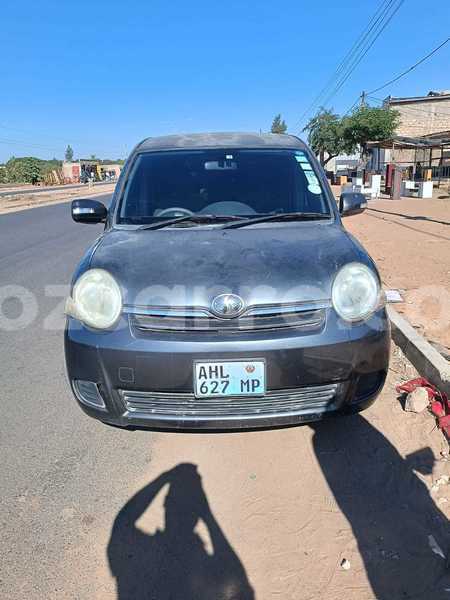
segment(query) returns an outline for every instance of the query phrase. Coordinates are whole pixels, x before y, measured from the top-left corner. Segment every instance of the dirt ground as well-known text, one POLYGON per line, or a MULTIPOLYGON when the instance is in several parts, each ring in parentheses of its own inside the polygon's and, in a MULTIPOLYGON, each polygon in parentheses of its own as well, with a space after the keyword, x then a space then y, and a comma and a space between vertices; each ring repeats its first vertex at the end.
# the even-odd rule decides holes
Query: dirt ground
MULTIPOLYGON (((100 187, 71 187, 66 190, 50 190, 49 192, 33 193, 26 193, 27 189, 25 189, 23 194, 0 197, 0 215, 5 213, 28 209, 46 205, 68 201, 75 197, 92 197, 112 193, 115 187, 115 182, 108 185, 104 185, 100 187)), ((8 191, 5 187, 2 191, 8 191)), ((32 186, 27 187, 32 188, 32 186)))
MULTIPOLYGON (((396 384, 418 375, 394 345, 386 387, 375 404, 362 414, 299 427, 231 434, 178 434, 123 431, 123 451, 128 452, 136 436, 147 436, 149 451, 147 468, 135 479, 124 471, 120 499, 113 497, 101 503, 93 491, 93 509, 75 505, 59 514, 59 525, 65 531, 81 531, 75 538, 67 534, 67 545, 58 569, 52 569, 56 589, 49 600, 73 599, 90 600, 442 600, 450 596, 450 572, 448 568, 450 499, 450 465, 448 445, 430 414, 405 413, 395 390, 396 384)), ((440 212, 450 205, 411 204, 411 213, 404 214, 408 205, 382 200, 372 203, 366 214, 346 219, 345 226, 359 238, 378 262, 386 287, 403 289, 406 297, 425 283, 448 288, 448 218, 440 212)), ((45 555, 42 549, 35 559, 45 567, 45 555)))
POLYGON ((387 384, 377 402, 363 414, 294 428, 231 434, 153 434, 148 472, 129 486, 128 501, 116 515, 103 514, 85 532, 85 544, 74 546, 62 560, 68 568, 60 574, 64 583, 54 598, 79 598, 80 578, 89 585, 91 599, 220 600, 278 599, 283 600, 398 600, 408 598, 436 600, 449 597, 450 573, 438 549, 446 553, 450 545, 447 519, 450 513, 450 486, 440 477, 450 474, 446 442, 429 414, 404 413, 395 391, 395 384, 416 375, 399 350, 394 348, 387 384))
POLYGON ((411 323, 430 340, 450 349, 450 198, 426 200, 427 199, 405 198, 401 200, 374 200, 369 202, 369 208, 363 214, 344 219, 344 226, 359 239, 377 263, 385 288, 399 290, 404 299, 403 303, 396 304, 395 308, 404 314, 411 323))

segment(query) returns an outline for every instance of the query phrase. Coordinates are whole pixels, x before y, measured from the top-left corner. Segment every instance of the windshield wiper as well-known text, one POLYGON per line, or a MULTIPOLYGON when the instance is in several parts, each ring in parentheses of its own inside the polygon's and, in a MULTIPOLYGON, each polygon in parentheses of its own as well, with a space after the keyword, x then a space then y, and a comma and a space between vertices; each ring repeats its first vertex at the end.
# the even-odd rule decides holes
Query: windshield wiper
POLYGON ((287 213, 280 213, 270 214, 255 218, 246 219, 245 221, 223 225, 220 229, 228 229, 244 227, 248 225, 273 221, 287 221, 316 220, 329 219, 331 215, 327 214, 308 212, 291 212, 287 213))
POLYGON ((154 230, 166 227, 180 223, 208 224, 213 222, 227 220, 225 221, 233 220, 237 220, 241 221, 244 217, 233 215, 224 215, 202 214, 194 214, 165 220, 160 222, 152 223, 148 225, 144 225, 138 228, 140 230, 154 230))

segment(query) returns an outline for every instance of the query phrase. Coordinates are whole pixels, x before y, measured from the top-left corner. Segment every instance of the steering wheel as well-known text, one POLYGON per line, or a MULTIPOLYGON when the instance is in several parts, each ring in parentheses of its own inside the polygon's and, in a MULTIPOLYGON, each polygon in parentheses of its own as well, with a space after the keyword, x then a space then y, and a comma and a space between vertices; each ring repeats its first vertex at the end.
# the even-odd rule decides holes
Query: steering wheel
POLYGON ((171 207, 162 210, 156 215, 154 216, 160 217, 167 216, 177 218, 175 217, 189 216, 195 214, 190 210, 186 208, 178 207, 171 207))

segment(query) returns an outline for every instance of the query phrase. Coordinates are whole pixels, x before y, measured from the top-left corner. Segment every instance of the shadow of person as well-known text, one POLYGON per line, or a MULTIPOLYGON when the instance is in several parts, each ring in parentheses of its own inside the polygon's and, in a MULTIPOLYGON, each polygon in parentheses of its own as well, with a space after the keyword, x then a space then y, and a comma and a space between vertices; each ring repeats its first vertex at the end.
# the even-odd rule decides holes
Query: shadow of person
POLYGON ((440 555, 438 548, 432 549, 433 539, 447 558, 449 549, 450 535, 447 519, 434 503, 425 485, 415 472, 430 473, 435 460, 430 449, 425 448, 404 459, 390 442, 359 414, 345 420, 341 419, 314 424, 313 446, 320 466, 337 503, 351 525, 376 600, 391 600, 415 598, 430 600, 446 598, 450 582, 447 560, 440 555))
POLYGON ((114 522, 107 551, 111 571, 116 579, 118 599, 123 600, 207 600, 253 600, 254 595, 241 562, 224 535, 210 509, 196 466, 186 463, 177 466, 161 475, 142 489, 121 509, 114 522), (144 513, 162 488, 167 485, 168 491, 164 502, 165 512, 165 529, 150 535, 137 528, 136 522, 144 513), (202 540, 195 530, 200 519, 207 527, 213 553, 208 553, 202 540))

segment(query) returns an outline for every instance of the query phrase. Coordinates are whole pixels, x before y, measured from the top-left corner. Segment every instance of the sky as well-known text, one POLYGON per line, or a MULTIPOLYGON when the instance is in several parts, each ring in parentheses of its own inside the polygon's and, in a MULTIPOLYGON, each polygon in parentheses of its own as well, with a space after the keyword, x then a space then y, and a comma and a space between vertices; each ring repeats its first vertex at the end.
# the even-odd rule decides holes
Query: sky
MULTIPOLYGON (((2 0, 0 18, 0 163, 13 156, 63 157, 67 144, 71 144, 77 157, 124 158, 137 142, 148 136, 201 131, 269 131, 274 114, 281 113, 291 133, 298 134, 305 121, 300 119, 381 4, 381 0, 257 0, 171 0, 78 0, 74 2, 42 0, 2 0)), ((406 0, 354 72, 326 105, 341 114, 347 111, 363 90, 373 90, 415 63, 450 35, 450 1, 440 0, 429 8, 420 0, 406 0)), ((379 93, 378 97, 424 95, 430 90, 450 89, 450 43, 410 74, 379 93)))

